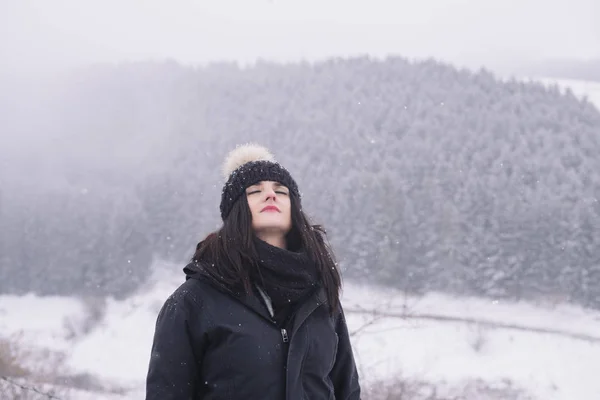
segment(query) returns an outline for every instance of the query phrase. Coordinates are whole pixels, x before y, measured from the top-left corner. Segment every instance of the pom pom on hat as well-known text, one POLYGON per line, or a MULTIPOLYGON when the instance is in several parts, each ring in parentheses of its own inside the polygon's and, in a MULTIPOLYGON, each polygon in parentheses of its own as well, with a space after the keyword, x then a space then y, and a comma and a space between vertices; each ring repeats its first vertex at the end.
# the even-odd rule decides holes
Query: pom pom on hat
POLYGON ((246 163, 257 161, 269 161, 275 163, 276 161, 272 153, 266 147, 251 143, 238 146, 227 155, 223 164, 222 171, 224 180, 228 180, 232 172, 233 172, 246 163))

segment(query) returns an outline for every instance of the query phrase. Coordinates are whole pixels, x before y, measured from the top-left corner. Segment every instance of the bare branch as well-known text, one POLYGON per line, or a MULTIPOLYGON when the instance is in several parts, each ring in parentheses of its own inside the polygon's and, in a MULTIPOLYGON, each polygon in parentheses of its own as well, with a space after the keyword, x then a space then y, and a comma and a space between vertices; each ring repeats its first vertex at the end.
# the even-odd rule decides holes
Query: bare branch
POLYGON ((379 311, 367 311, 362 308, 358 307, 345 309, 347 313, 362 314, 371 314, 380 318, 387 317, 405 319, 412 319, 436 321, 441 322, 475 324, 485 327, 500 329, 506 329, 538 333, 542 333, 567 337, 594 343, 600 343, 600 337, 585 334, 581 334, 555 329, 531 327, 513 324, 491 321, 482 319, 457 317, 429 314, 423 314, 399 313, 379 311))
POLYGON ((50 392, 44 392, 34 387, 30 386, 26 386, 17 382, 12 379, 5 376, 0 376, 0 380, 2 380, 13 386, 14 386, 26 391, 33 392, 42 396, 48 399, 55 400, 61 400, 61 399, 50 392))

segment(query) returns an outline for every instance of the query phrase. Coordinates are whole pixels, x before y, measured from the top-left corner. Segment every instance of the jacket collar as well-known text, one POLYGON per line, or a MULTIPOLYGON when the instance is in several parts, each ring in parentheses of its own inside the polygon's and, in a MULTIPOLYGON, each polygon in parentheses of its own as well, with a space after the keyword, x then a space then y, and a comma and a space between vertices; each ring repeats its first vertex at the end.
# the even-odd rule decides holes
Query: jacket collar
MULTIPOLYGON (((320 306, 327 303, 327 297, 324 289, 321 286, 317 291, 313 292, 308 298, 300 303, 298 308, 294 313, 292 319, 293 323, 292 334, 293 335, 309 316, 320 306)), ((267 307, 260 299, 258 290, 252 295, 245 295, 236 299, 257 314, 272 323, 276 323, 275 322, 267 307)))
MULTIPOLYGON (((260 294, 257 289, 249 295, 244 293, 236 295, 221 288, 213 284, 207 277, 197 274, 196 275, 187 277, 186 279, 195 279, 203 281, 218 290, 230 296, 241 303, 255 313, 271 323, 276 323, 270 314, 268 308, 260 301, 260 294)), ((318 307, 327 303, 327 297, 324 287, 320 287, 312 293, 308 298, 301 302, 293 317, 293 325, 292 336, 303 323, 318 307)))

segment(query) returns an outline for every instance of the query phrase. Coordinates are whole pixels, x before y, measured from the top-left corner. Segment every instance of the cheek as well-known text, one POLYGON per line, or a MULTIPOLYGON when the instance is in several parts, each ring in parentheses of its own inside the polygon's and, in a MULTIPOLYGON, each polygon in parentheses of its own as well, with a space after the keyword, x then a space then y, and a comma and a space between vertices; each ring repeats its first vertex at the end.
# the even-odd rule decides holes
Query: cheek
POLYGON ((286 221, 287 219, 290 224, 291 222, 291 207, 289 203, 287 204, 286 205, 286 212, 285 210, 286 221))

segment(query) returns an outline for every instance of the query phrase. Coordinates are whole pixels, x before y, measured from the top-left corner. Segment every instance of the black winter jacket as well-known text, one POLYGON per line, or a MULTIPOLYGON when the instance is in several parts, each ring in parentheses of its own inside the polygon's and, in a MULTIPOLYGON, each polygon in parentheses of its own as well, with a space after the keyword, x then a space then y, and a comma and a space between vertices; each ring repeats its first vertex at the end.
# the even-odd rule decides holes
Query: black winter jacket
POLYGON ((256 295, 238 298, 218 289, 202 277, 189 277, 168 299, 158 315, 146 385, 146 400, 360 400, 360 390, 358 377, 343 310, 334 317, 330 316, 324 291, 317 291, 297 308, 288 324, 282 330, 276 325, 266 307, 256 295))

